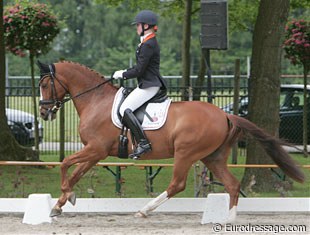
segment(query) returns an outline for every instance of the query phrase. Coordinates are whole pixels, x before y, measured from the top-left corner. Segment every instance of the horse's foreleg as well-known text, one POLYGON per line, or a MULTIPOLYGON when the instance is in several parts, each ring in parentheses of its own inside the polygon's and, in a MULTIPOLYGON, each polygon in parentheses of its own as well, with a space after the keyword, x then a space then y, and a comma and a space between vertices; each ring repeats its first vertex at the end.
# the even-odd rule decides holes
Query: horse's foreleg
POLYGON ((69 184, 70 192, 71 192, 67 198, 69 202, 73 205, 75 205, 76 199, 75 193, 73 192, 72 191, 72 190, 74 186, 87 171, 95 165, 98 161, 99 160, 93 160, 95 161, 90 161, 83 163, 79 164, 74 170, 69 180, 69 184))
POLYGON ((185 189, 187 176, 189 170, 191 166, 191 164, 187 164, 183 162, 180 164, 176 161, 174 165, 174 169, 173 178, 169 186, 166 191, 165 191, 157 197, 152 200, 148 203, 140 210, 135 215, 135 217, 147 217, 147 215, 169 199, 179 192, 183 191, 185 189))
MULTIPOLYGON (((91 168, 95 163, 99 161, 99 159, 96 159, 97 153, 89 148, 85 147, 80 151, 72 155, 65 158, 61 166, 61 187, 62 193, 52 210, 50 216, 56 216, 61 214, 62 210, 62 206, 69 200, 73 205, 75 202, 75 195, 72 191, 72 188, 78 181, 87 170, 91 168), (73 165, 79 163, 80 164, 74 171, 70 180, 67 174, 68 169, 73 165)), ((99 156, 105 156, 103 154, 99 156)))

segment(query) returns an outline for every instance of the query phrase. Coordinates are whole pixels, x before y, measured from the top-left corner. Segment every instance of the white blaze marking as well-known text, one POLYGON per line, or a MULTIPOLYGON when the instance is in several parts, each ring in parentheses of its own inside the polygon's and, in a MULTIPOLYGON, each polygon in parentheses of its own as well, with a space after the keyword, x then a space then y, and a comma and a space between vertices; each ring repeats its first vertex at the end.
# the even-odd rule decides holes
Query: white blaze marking
POLYGON ((40 100, 43 100, 42 89, 40 86, 40 100))

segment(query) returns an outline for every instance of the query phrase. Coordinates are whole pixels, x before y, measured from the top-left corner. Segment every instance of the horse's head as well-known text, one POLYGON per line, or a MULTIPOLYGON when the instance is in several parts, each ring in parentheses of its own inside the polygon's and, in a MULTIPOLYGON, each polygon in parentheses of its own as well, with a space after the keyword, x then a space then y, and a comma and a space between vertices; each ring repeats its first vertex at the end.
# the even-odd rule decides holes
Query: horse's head
POLYGON ((37 64, 40 69, 40 79, 39 83, 40 93, 40 100, 39 104, 40 108, 40 115, 42 119, 47 120, 54 120, 56 117, 56 113, 61 107, 63 103, 63 100, 68 90, 56 73, 56 67, 53 63, 49 65, 41 63, 39 60, 37 64))

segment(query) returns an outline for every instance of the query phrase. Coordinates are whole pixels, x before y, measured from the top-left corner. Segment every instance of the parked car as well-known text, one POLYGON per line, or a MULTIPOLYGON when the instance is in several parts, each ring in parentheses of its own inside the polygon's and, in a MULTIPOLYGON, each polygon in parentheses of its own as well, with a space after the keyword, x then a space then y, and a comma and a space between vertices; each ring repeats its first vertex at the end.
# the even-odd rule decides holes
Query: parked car
MULTIPOLYGON (((35 142, 35 131, 34 116, 31 114, 23 111, 12 109, 6 108, 6 113, 8 124, 10 128, 12 133, 19 144, 26 146, 34 146, 35 142)), ((39 142, 42 142, 43 138, 43 128, 40 122, 38 126, 39 130, 39 142)))
MULTIPOLYGON (((279 113, 280 119, 279 134, 280 138, 286 140, 291 143, 298 144, 303 144, 303 113, 304 99, 303 94, 304 86, 302 85, 290 84, 292 85, 281 85, 280 100, 280 109, 279 113)), ((248 96, 240 97, 239 106, 239 115, 246 118, 248 114, 248 96)), ((307 98, 308 110, 307 115, 308 137, 308 145, 310 142, 310 85, 307 85, 307 90, 308 94, 307 98)), ((233 103, 227 105, 222 108, 225 112, 229 113, 233 113, 233 103)))

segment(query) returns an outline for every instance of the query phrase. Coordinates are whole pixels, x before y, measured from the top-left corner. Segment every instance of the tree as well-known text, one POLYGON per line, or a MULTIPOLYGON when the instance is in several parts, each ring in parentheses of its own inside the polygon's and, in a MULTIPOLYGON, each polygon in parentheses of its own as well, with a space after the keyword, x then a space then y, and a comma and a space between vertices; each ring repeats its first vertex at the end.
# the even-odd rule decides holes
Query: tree
POLYGON ((190 91, 188 90, 191 86, 190 81, 190 45, 191 39, 190 41, 191 31, 191 22, 192 4, 192 0, 185 0, 183 24, 182 46, 182 84, 181 82, 182 88, 182 100, 189 100, 190 91))
POLYGON ((284 42, 283 47, 286 53, 285 57, 289 59, 293 65, 303 65, 304 81, 304 96, 303 119, 303 141, 305 155, 307 152, 308 128, 307 121, 307 116, 309 106, 307 96, 307 84, 309 84, 307 81, 307 75, 310 69, 310 25, 309 21, 301 20, 294 20, 288 24, 286 28, 286 33, 284 42))
POLYGON ((38 129, 38 121, 35 86, 34 73, 34 58, 46 53, 50 50, 50 44, 59 32, 60 30, 57 19, 50 11, 49 7, 45 4, 41 4, 34 1, 30 2, 22 1, 12 6, 6 7, 3 18, 4 22, 4 35, 6 48, 15 55, 23 57, 28 53, 30 62, 32 87, 33 110, 35 119, 35 146, 36 150, 39 150, 39 142, 38 138, 39 134, 38 129))
MULTIPOLYGON (((249 119, 260 127, 262 127, 268 132, 273 135, 277 135, 279 123, 279 102, 280 86, 281 42, 288 16, 290 4, 289 0, 276 0, 272 1, 266 0, 261 0, 259 7, 259 11, 256 23, 254 29, 251 68, 249 86, 249 119)), ((260 191, 267 191, 275 188, 275 183, 279 183, 280 180, 276 180, 269 169, 246 168, 242 181, 242 188, 248 187, 254 174, 256 183, 253 190, 260 191)), ((260 146, 253 142, 249 141, 246 164, 268 164, 272 163, 260 146)))
MULTIPOLYGON (((4 34, 4 28, 0 26, 0 130, 1 128, 0 137, 0 160, 37 160, 38 156, 37 152, 32 150, 31 148, 26 148, 19 145, 11 133, 7 123, 7 119, 5 113, 5 57, 4 34)), ((1 2, 0 7, 0 13, 1 11, 0 20, 0 25, 3 25, 3 2, 1 2)))

